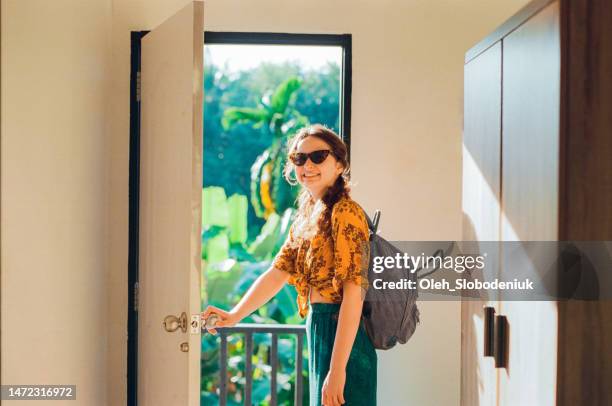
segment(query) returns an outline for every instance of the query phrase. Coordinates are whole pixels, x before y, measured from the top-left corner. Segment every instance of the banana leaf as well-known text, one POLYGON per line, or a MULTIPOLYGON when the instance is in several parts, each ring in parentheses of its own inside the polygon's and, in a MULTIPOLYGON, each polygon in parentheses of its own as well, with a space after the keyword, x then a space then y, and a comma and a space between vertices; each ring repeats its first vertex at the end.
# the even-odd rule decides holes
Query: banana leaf
POLYGON ((227 203, 229 214, 228 234, 230 243, 235 244, 244 244, 247 240, 247 223, 248 201, 246 195, 234 194, 227 199, 227 203))
POLYGON ((271 213, 262 228, 260 233, 249 247, 247 251, 256 258, 263 260, 271 258, 275 248, 280 228, 280 216, 276 213, 271 213))
POLYGON ((244 123, 250 123, 255 124, 267 121, 270 114, 268 110, 263 108, 235 107, 230 107, 225 110, 221 120, 223 128, 227 131, 232 125, 244 123))
POLYGON ((208 303, 216 306, 227 307, 231 298, 234 294, 236 284, 240 278, 242 266, 233 259, 229 259, 218 263, 212 263, 207 265, 206 269, 207 289, 208 303))
POLYGON ((279 85, 273 94, 271 98, 271 107, 275 113, 284 113, 291 100, 292 95, 301 87, 301 82, 297 77, 293 77, 288 79, 279 85))
POLYGON ((206 240, 203 250, 204 254, 204 259, 208 261, 208 263, 212 264, 227 260, 229 257, 229 246, 230 246, 228 237, 226 233, 220 233, 215 236, 206 240))
POLYGON ((205 230, 212 226, 217 226, 226 227, 229 222, 229 213, 225 191, 222 187, 214 186, 202 188, 202 224, 203 230, 205 230))

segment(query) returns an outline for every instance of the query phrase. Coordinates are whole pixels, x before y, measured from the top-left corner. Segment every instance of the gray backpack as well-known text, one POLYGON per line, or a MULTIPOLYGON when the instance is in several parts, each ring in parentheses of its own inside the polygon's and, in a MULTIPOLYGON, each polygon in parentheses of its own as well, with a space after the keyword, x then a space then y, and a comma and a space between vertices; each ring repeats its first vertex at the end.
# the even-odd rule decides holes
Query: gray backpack
MULTIPOLYGON (((370 284, 365 299, 362 314, 366 331, 375 349, 387 350, 395 346, 398 342, 402 344, 406 343, 413 334, 419 321, 419 310, 416 303, 418 295, 417 289, 375 290, 372 285, 375 278, 384 281, 397 281, 402 278, 412 280, 417 287, 417 273, 408 272, 404 269, 385 268, 384 272, 378 273, 373 272, 373 265, 374 257, 381 256, 391 256, 395 257, 396 253, 404 253, 376 233, 380 217, 380 210, 376 210, 373 221, 366 215, 370 232, 370 261, 368 269, 368 279, 370 284)), ((415 264, 411 264, 413 270, 415 264)))

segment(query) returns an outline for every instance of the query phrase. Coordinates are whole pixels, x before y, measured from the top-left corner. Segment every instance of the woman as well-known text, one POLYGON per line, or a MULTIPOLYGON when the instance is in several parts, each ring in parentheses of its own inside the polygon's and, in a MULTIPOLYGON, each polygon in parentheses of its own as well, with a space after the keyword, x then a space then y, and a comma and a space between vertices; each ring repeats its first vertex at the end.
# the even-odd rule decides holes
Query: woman
MULTIPOLYGON (((321 125, 312 125, 299 131, 290 144, 284 176, 291 183, 298 182, 302 186, 297 213, 287 239, 268 270, 258 278, 238 304, 229 313, 210 305, 202 314, 203 320, 214 312, 220 318, 215 327, 233 326, 268 301, 287 283, 295 286, 298 293, 297 303, 301 317, 307 316, 306 324, 309 355, 310 406, 363 405, 376 405, 377 355, 366 333, 361 317, 364 296, 368 287, 367 268, 369 261, 369 231, 364 212, 349 196, 348 177, 349 169, 346 146, 337 134, 321 125)), ((216 334, 216 329, 210 328, 211 333, 216 334)))

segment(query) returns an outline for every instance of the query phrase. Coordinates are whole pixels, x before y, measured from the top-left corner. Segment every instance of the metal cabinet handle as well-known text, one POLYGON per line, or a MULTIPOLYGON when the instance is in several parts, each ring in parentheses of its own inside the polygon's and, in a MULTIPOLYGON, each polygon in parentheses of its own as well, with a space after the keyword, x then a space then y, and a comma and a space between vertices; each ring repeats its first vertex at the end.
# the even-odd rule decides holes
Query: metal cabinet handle
POLYGON ((494 357, 494 344, 495 322, 495 308, 490 306, 484 306, 484 346, 483 350, 484 356, 489 357, 494 357))
POLYGON ((496 317, 495 340, 495 368, 507 368, 508 352, 508 322, 506 316, 501 315, 496 317))

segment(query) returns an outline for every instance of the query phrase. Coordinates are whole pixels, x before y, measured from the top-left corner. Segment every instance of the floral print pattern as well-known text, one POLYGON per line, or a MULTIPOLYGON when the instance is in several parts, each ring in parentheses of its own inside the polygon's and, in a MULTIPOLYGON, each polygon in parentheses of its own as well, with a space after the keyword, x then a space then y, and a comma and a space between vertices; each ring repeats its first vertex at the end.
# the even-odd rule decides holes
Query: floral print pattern
POLYGON ((274 268, 287 272, 290 276, 288 283, 295 286, 298 294, 297 301, 300 316, 304 318, 308 312, 308 296, 311 286, 319 291, 323 297, 335 303, 341 303, 343 295, 343 282, 350 281, 367 290, 369 286, 367 275, 369 260, 369 230, 365 214, 359 205, 349 197, 345 195, 333 207, 331 217, 331 234, 319 232, 312 238, 307 240, 295 241, 292 225, 287 239, 276 256, 272 264, 274 268))

